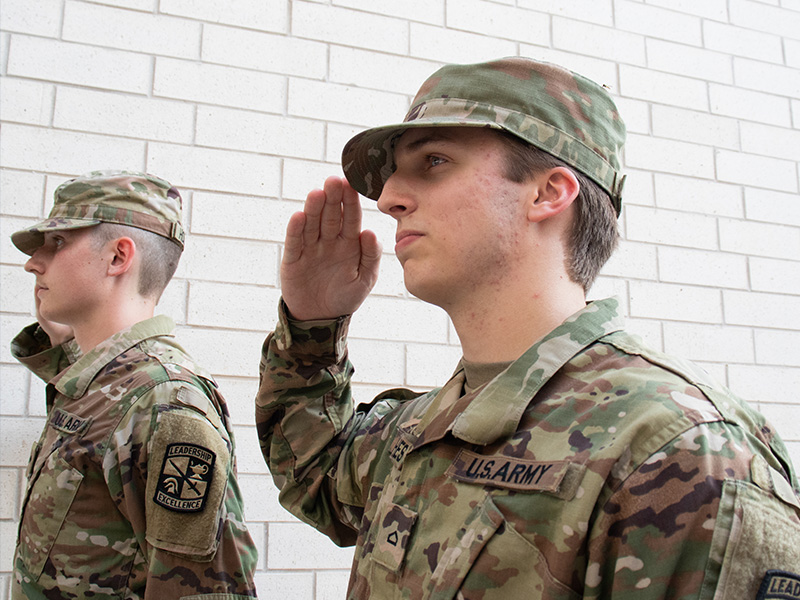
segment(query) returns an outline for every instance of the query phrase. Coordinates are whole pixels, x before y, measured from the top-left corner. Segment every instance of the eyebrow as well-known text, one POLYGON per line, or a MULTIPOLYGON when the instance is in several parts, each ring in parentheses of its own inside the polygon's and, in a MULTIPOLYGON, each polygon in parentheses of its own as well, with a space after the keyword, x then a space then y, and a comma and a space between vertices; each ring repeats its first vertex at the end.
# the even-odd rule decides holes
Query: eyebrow
POLYGON ((439 131, 435 131, 411 142, 403 144, 401 139, 398 140, 398 144, 395 148, 395 154, 413 153, 413 152, 426 145, 433 142, 452 142, 452 137, 445 132, 439 131))

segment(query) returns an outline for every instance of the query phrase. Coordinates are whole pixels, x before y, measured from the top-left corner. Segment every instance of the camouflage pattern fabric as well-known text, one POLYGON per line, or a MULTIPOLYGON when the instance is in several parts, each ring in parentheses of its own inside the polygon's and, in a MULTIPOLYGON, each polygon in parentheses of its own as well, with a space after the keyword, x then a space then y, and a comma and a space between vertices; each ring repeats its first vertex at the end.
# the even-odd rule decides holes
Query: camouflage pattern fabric
POLYGON ((72 350, 68 344, 53 349, 35 324, 22 331, 12 343, 12 354, 47 383, 47 425, 32 451, 14 564, 12 598, 55 599, 234 599, 253 598, 257 551, 244 523, 243 506, 236 478, 233 437, 226 405, 213 382, 170 336, 174 325, 168 317, 157 316, 116 334, 62 370, 72 350))
POLYGON ((373 128, 355 135, 343 148, 342 159, 344 172, 351 186, 364 196, 377 201, 385 182, 394 170, 393 146, 396 138, 411 127, 445 127, 450 126, 487 127, 504 130, 564 161, 589 177, 608 193, 619 216, 624 178, 620 173, 620 153, 625 140, 626 128, 609 93, 593 81, 559 66, 521 57, 510 57, 484 63, 463 65, 452 64, 442 67, 423 83, 402 123, 373 128))
POLYGON ((782 442, 764 418, 692 365, 652 351, 624 330, 616 299, 592 302, 538 342, 489 384, 463 395, 464 372, 459 368, 444 387, 422 395, 406 390, 389 390, 356 411, 350 395, 351 367, 344 342, 350 317, 318 322, 290 322, 282 305, 277 330, 264 343, 256 416, 261 448, 287 509, 341 545, 357 545, 347 597, 353 599, 623 599, 754 599, 761 585, 778 589, 800 570, 800 509, 796 476, 782 442))
POLYGON ((30 256, 43 242, 45 232, 50 231, 82 228, 96 225, 103 222, 135 227, 155 233, 171 240, 184 249, 185 233, 181 223, 182 199, 178 190, 165 180, 150 174, 128 171, 94 171, 65 182, 58 187, 54 194, 54 205, 48 218, 11 235, 12 242, 20 250, 30 256))

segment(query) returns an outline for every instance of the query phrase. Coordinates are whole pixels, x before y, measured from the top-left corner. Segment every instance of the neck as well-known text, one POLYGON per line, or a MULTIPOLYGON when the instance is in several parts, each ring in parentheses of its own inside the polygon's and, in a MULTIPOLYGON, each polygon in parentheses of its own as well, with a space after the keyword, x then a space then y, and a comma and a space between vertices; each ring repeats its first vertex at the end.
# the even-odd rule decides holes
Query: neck
POLYGON ((100 315, 85 322, 74 326, 75 340, 84 354, 92 350, 99 344, 113 335, 153 316, 155 309, 155 302, 137 295, 121 302, 110 304, 105 311, 100 311, 100 315))
POLYGON ((483 363, 510 361, 516 360, 533 344, 558 326, 567 318, 585 306, 585 296, 581 287, 561 277, 560 282, 553 285, 531 286, 510 285, 504 289, 496 288, 494 292, 472 301, 462 308, 452 307, 448 312, 460 339, 464 358, 469 361, 483 363))

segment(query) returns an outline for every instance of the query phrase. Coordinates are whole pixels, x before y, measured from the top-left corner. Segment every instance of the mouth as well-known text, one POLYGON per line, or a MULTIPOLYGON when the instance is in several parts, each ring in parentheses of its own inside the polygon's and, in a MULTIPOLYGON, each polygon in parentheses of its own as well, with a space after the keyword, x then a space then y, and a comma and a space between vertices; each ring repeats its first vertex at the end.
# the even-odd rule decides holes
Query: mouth
POLYGON ((395 250, 396 254, 400 250, 408 246, 423 236, 421 232, 410 230, 398 231, 395 239, 396 241, 395 250))

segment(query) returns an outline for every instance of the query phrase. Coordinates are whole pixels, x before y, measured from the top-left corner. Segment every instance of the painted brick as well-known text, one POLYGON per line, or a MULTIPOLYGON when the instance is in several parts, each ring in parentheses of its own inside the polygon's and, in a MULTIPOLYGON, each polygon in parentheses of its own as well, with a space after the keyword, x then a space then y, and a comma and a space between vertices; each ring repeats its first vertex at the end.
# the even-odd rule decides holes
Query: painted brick
POLYGON ((800 226, 800 204, 796 194, 788 194, 753 188, 747 188, 744 193, 747 219, 768 222, 778 221, 785 224, 800 226))
POLYGON ((708 95, 706 83, 698 80, 622 64, 620 68, 620 93, 624 96, 696 110, 704 111, 708 109, 708 95))
POLYGON ((794 40, 785 40, 786 65, 794 67, 800 67, 800 41, 794 40))
POLYGON ((719 219, 720 247, 724 251, 768 257, 795 260, 800 256, 800 229, 776 224, 770 224, 730 219, 719 219))
MULTIPOLYGON (((624 172, 626 176, 623 193, 623 212, 627 205, 651 206, 655 206, 655 200, 653 182, 653 174, 646 171, 640 171, 625 167, 624 172)), ((620 223, 624 226, 624 218, 620 223)))
POLYGON ((15 215, 36 218, 43 215, 44 178, 40 174, 4 169, 0 169, 0 197, 2 201, 0 208, 3 215, 15 215))
POLYGON ((447 343, 447 316, 441 309, 417 300, 395 299, 369 296, 353 319, 350 326, 350 336, 368 339, 378 336, 382 339, 387 340, 416 342, 447 343))
POLYGON ((282 76, 230 67, 189 62, 174 59, 158 57, 156 61, 155 76, 153 90, 155 95, 191 101, 250 109, 267 112, 282 113, 285 105, 285 78, 282 76))
POLYGON ((743 121, 752 121, 785 126, 791 122, 790 104, 787 99, 774 95, 732 87, 718 85, 711 83, 709 87, 710 107, 712 113, 734 117, 743 121))
MULTIPOLYGON (((772 367, 745 365, 738 365, 729 370, 730 387, 736 393, 751 402, 759 402, 759 409, 772 421, 769 415, 770 407, 773 403, 794 403, 796 399, 796 391, 800 385, 800 369, 789 369, 785 367, 772 367)), ((785 430, 794 432, 797 422, 782 424, 782 418, 777 418, 773 424, 783 438, 785 430)))
POLYGON ((283 161, 282 198, 304 201, 310 191, 322 188, 325 180, 330 176, 343 176, 341 164, 334 164, 306 161, 295 159, 288 159, 283 161))
POLYGON ((637 168, 703 178, 714 178, 714 154, 712 148, 705 146, 679 141, 668 140, 634 134, 627 137, 625 159, 626 165, 637 168))
POLYGON ((329 83, 291 78, 289 82, 288 95, 288 111, 290 115, 315 119, 338 121, 346 123, 367 125, 376 119, 380 122, 394 122, 402 118, 406 111, 408 102, 406 96, 329 83))
MULTIPOLYGON (((162 295, 158 303, 156 312, 160 314, 165 314, 169 316, 178 324, 185 324, 186 320, 186 312, 187 282, 174 277, 162 295)), ((179 269, 180 271, 183 267, 183 260, 179 269)))
POLYGON ((374 295, 399 297, 404 296, 406 292, 404 284, 404 279, 402 267, 393 254, 384 253, 381 260, 378 280, 371 293, 374 295))
POLYGON ((358 45, 359 47, 398 54, 406 54, 408 47, 408 26, 406 22, 396 18, 362 12, 331 6, 321 6, 298 0, 294 0, 291 4, 292 34, 297 37, 311 39, 345 45, 358 45), (355 39, 358 43, 354 44, 355 39))
MULTIPOLYGON (((328 123, 327 128, 325 161, 329 163, 340 164, 341 160, 342 151, 346 142, 357 134, 366 128, 363 126, 344 125, 336 123, 328 123)), ((411 99, 410 96, 403 105, 402 111, 394 115, 387 115, 388 120, 381 124, 377 119, 371 121, 372 125, 382 125, 388 123, 393 123, 402 121, 411 99)), ((421 81, 414 85, 420 85, 421 81)), ((423 80, 428 77, 424 75, 423 80)))
POLYGON ((184 256, 186 278, 233 283, 246 283, 256 285, 269 285, 277 278, 278 248, 275 244, 266 242, 192 235, 187 238, 184 256))
POLYGON ((340 6, 383 15, 397 17, 411 21, 440 25, 444 25, 445 0, 403 0, 399 2, 385 2, 377 4, 372 0, 333 0, 332 4, 340 6))
POLYGON ((244 153, 151 142, 148 146, 147 161, 147 171, 159 174, 178 187, 269 196, 277 196, 280 188, 280 158, 244 153))
POLYGON ((324 127, 322 123, 301 119, 295 119, 240 110, 214 107, 199 107, 197 113, 197 130, 196 143, 200 145, 283 156, 293 156, 303 158, 321 158, 324 146, 324 127))
POLYGON ((261 453, 255 424, 248 426, 234 426, 234 435, 237 442, 237 465, 240 472, 244 473, 259 474, 260 477, 268 477, 269 471, 261 453))
POLYGON ((664 174, 655 174, 655 190, 658 207, 689 212, 699 212, 704 214, 737 217, 743 217, 744 213, 741 187, 737 185, 726 184, 708 180, 701 180, 664 174))
POLYGON ((302 209, 302 204, 265 198, 214 194, 203 192, 197 192, 193 195, 191 234, 202 234, 278 242, 283 242, 285 235, 285 229, 291 214, 302 209))
POLYGON ((535 40, 539 45, 548 46, 550 39, 550 17, 546 14, 515 7, 504 7, 492 2, 481 0, 447 0, 446 26, 451 29, 457 29, 500 38, 529 42, 535 40))
POLYGON ((733 73, 731 57, 726 54, 656 39, 647 39, 646 44, 649 68, 695 78, 727 84, 732 83, 733 73))
POLYGON ((792 261, 751 257, 749 261, 750 265, 750 276, 753 289, 757 291, 794 294, 800 296, 800 261, 796 260, 792 261))
MULTIPOLYGON (((4 444, 0 445, 0 463, 5 467, 23 467, 27 465, 32 446, 38 438, 45 424, 45 419, 25 417, 4 417, 3 432, 4 444)), ((1 548, 6 544, 0 544, 1 548)))
POLYGON ((237 425, 252 425, 254 422, 253 418, 254 400, 259 386, 259 382, 254 372, 253 377, 245 378, 236 378, 220 377, 215 379, 227 403, 231 417, 232 422, 237 425))
POLYGON ((444 385, 449 379, 462 355, 461 346, 420 344, 409 344, 407 348, 407 376, 404 384, 409 386, 428 389, 444 385))
POLYGON ((748 154, 722 150, 717 150, 716 157, 717 178, 722 181, 742 184, 789 192, 795 192, 798 188, 798 179, 796 166, 794 162, 752 154, 748 154), (769 173, 770 177, 764 177, 764 173, 769 173))
POLYGON ((65 4, 64 20, 62 36, 63 40, 84 43, 89 39, 93 45, 189 59, 200 57, 200 42, 201 24, 197 22, 158 14, 141 13, 104 6, 68 0, 65 4))
POLYGON ((353 555, 353 548, 339 548, 328 538, 321 533, 303 523, 270 523, 269 528, 269 543, 267 551, 267 562, 268 568, 273 569, 295 570, 300 569, 349 569, 353 555))
POLYGON ((203 27, 202 50, 203 61, 247 68, 262 71, 322 79, 326 73, 327 50, 324 44, 314 41, 260 32, 243 30, 239 28, 207 24, 203 27))
MULTIPOLYGON (((25 416, 26 412, 27 400, 29 393, 29 371, 24 367, 18 364, 0 364, 0 374, 2 378, 3 394, 0 398, 0 415, 25 416)), ((9 343, 15 333, 10 332, 3 336, 3 343, 9 343)), ((2 485, 0 485, 0 498, 2 495, 2 485)))
POLYGON ((647 102, 626 98, 616 97, 614 101, 620 114, 624 120, 628 134, 635 133, 650 134, 652 129, 651 120, 651 107, 647 102))
POLYGON ((647 0, 648 4, 656 5, 683 13, 719 20, 726 21, 728 16, 727 5, 727 0, 704 0, 702 3, 695 0, 647 0))
POLYGON ((386 385, 392 385, 405 379, 405 356, 402 344, 375 340, 362 340, 351 338, 348 345, 351 362, 356 366, 355 380, 360 383, 386 385))
MULTIPOLYGON (((777 429, 782 438, 787 440, 800 441, 800 406, 789 404, 775 404, 762 402, 760 406, 760 411, 777 429)), ((800 382, 800 371, 792 379, 795 383, 800 382)))
POLYGON ((737 86, 761 91, 768 90, 773 94, 797 98, 800 94, 800 71, 794 68, 782 66, 744 58, 734 57, 734 80, 737 86))
POLYGON ((800 100, 792 100, 791 103, 792 119, 793 125, 794 123, 795 128, 800 128, 800 100))
POLYGON ((19 514, 18 498, 20 494, 20 487, 19 483, 20 473, 20 469, 14 469, 2 468, 0 471, 0 519, 15 519, 19 514))
POLYGON ((288 3, 284 1, 242 0, 234 0, 227 2, 203 2, 199 3, 194 0, 159 0, 159 11, 166 14, 179 15, 198 20, 244 27, 244 28, 283 33, 288 32, 288 3))
POLYGON ((796 11, 788 10, 782 8, 766 6, 763 2, 756 2, 748 0, 730 0, 729 6, 731 23, 745 27, 797 39, 800 28, 800 15, 796 11))
POLYGON ((775 35, 737 26, 706 20, 703 24, 703 32, 704 44, 706 48, 726 53, 735 56, 742 56, 758 60, 779 63, 783 62, 783 51, 780 37, 775 35))
POLYGON ((27 80, 6 77, 3 81, 3 92, 0 96, 0 111, 3 121, 24 123, 34 125, 46 125, 50 124, 53 112, 55 88, 50 84, 27 80))
MULTIPOLYGON (((46 398, 46 385, 44 381, 31 374, 30 377, 29 399, 27 413, 28 417, 46 417, 46 403, 44 399, 46 398)), ((31 319, 28 319, 26 324, 31 322, 31 319)))
POLYGON ((640 35, 560 17, 554 16, 552 25, 553 31, 553 46, 558 49, 615 61, 624 64, 644 65, 646 63, 644 37, 640 35))
MULTIPOLYGON (((17 249, 11 242, 10 238, 11 234, 19 230, 32 224, 35 220, 31 218, 22 218, 3 216, 0 220, 0 254, 4 263, 22 266, 28 257, 17 249)), ((0 344, 1 349, 3 344, 0 344)))
MULTIPOLYGON (((240 468, 239 481, 245 501, 245 514, 248 521, 261 521, 299 523, 298 519, 281 506, 278 500, 278 489, 269 475, 242 474, 240 468)), ((253 402, 251 398, 250 407, 253 412, 253 402)))
POLYGON ((745 122, 741 124, 741 142, 743 151, 766 156, 783 158, 793 161, 800 161, 800 131, 745 122))
POLYGON ((124 164, 128 169, 141 170, 143 166, 144 150, 144 142, 96 135, 17 125, 5 124, 0 144, 0 153, 5 167, 72 174, 78 174, 98 169, 119 167, 124 164))
POLYGON ((642 279, 655 280, 658 276, 656 249, 655 245, 632 242, 626 239, 621 241, 620 245, 602 269, 602 273, 607 276, 623 277, 633 279, 642 279))
MULTIPOLYGON (((8 568, 13 562, 15 543, 17 536, 17 523, 9 521, 0 521, 0 539, 5 541, 0 546, 0 564, 4 565, 4 568, 8 568)), ((7 590, 10 583, 10 577, 4 577, 2 581, 2 587, 5 589, 4 594, 6 598, 11 598, 7 590)))
POLYGON ((96 3, 123 8, 128 8, 134 10, 138 10, 148 12, 153 12, 156 8, 157 0, 102 0, 96 3))
POLYGON ((470 63, 490 60, 498 57, 516 55, 516 43, 511 41, 421 24, 410 23, 410 56, 449 63, 470 63))
MULTIPOLYGON (((615 23, 618 28, 656 38, 663 38, 687 44, 698 45, 702 44, 701 21, 698 17, 637 2, 633 2, 626 0, 615 0, 615 23)), ((652 58, 648 47, 648 59, 652 58)))
POLYGON ((759 364, 766 365, 791 366, 800 367, 800 332, 794 331, 755 330, 755 338, 756 360, 759 364))
POLYGON ((349 571, 340 570, 342 571, 331 570, 329 571, 320 571, 316 573, 316 579, 317 593, 316 600, 338 600, 345 597, 349 580, 349 571))
POLYGON ((313 600, 315 596, 315 578, 313 572, 281 572, 270 571, 263 573, 259 573, 254 577, 259 596, 297 600, 313 600))
MULTIPOLYGON (((360 49, 332 45, 330 49, 330 78, 332 82, 413 96, 424 81, 439 67, 440 63, 392 55, 380 54, 360 49)), ((397 115, 395 119, 400 120, 403 115, 397 115)))
POLYGON ((35 2, 29 2, 25 0, 4 0, 0 17, 0 28, 4 31, 29 34, 39 36, 55 38, 59 36, 61 24, 61 10, 62 4, 61 0, 42 0, 35 2))
POLYGON ((194 130, 194 108, 185 103, 172 101, 65 87, 60 87, 57 92, 55 104, 54 127, 154 140, 190 143, 192 141, 194 130))
POLYGON ((232 285, 212 282, 192 281, 189 288, 188 311, 187 325, 196 325, 257 331, 263 320, 261 313, 253 307, 272 307, 277 306, 280 295, 279 289, 244 285, 232 285))
POLYGON ((721 323, 722 313, 720 302, 720 291, 712 288, 707 288, 681 285, 631 281, 630 286, 630 313, 632 317, 645 318, 655 318, 668 321, 672 320, 699 323, 721 323))
POLYGON ((179 327, 177 337, 182 346, 202 365, 214 376, 251 377, 258 374, 258 362, 266 331, 272 330, 277 320, 276 311, 267 306, 261 316, 260 326, 257 332, 231 331, 222 331, 199 326, 189 327, 179 327), (224 340, 225 352, 220 352, 220 339, 224 340))
POLYGON ((611 0, 572 0, 568 2, 557 0, 518 0, 516 4, 523 7, 553 15, 609 26, 613 25, 613 8, 611 0))
POLYGON ((0 300, 5 310, 18 313, 32 315, 33 301, 33 294, 34 276, 15 265, 0 265, 0 300))
POLYGON ((629 206, 625 212, 627 239, 636 241, 660 244, 665 244, 710 250, 718 249, 716 218, 712 217, 653 208, 629 206))
POLYGON ((712 252, 662 246, 658 248, 658 260, 660 280, 668 282, 711 286, 721 288, 731 288, 746 289, 748 285, 748 264, 745 256, 716 251, 712 252))
POLYGON ((793 330, 800 330, 800 297, 761 293, 730 291, 724 289, 723 294, 724 311, 726 323, 730 324, 793 330))
POLYGON ((652 105, 652 119, 653 135, 660 137, 693 142, 730 149, 739 149, 739 125, 735 119, 713 115, 706 112, 700 112, 659 105, 652 105))
POLYGON ((716 325, 705 325, 674 323, 666 322, 664 326, 664 337, 666 352, 697 361, 726 362, 741 363, 754 361, 754 356, 753 334, 751 328, 745 328, 716 325))
POLYGON ((151 57, 124 51, 107 49, 40 38, 12 36, 9 48, 7 74, 36 79, 118 90, 130 93, 147 93, 150 87, 151 75, 151 57))

